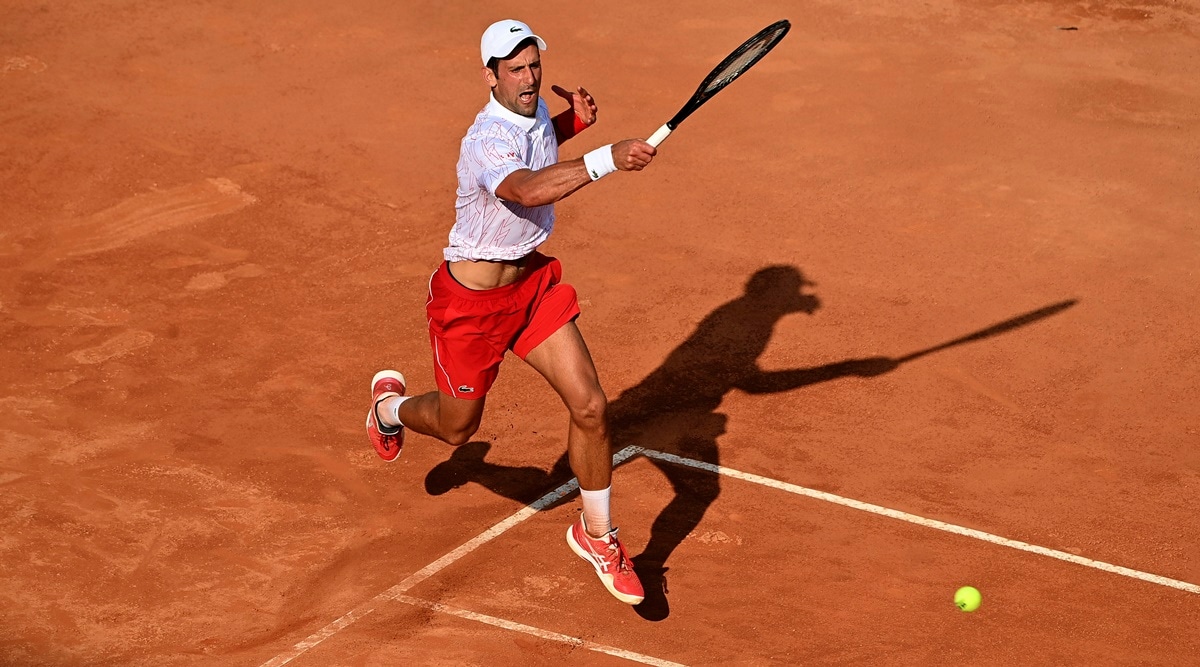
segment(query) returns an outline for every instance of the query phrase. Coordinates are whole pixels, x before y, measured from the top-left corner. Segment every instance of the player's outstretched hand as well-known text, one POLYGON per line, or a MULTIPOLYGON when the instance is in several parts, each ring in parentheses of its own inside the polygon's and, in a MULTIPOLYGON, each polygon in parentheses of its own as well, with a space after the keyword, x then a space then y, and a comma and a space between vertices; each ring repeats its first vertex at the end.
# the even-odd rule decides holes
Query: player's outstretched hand
POLYGON ((598 108, 593 97, 581 86, 574 92, 568 91, 557 85, 552 85, 551 89, 557 95, 563 98, 571 107, 576 115, 584 125, 590 126, 596 122, 598 108))
POLYGON ((618 170, 625 171, 639 171, 643 169, 651 162, 658 150, 642 139, 628 139, 613 145, 612 150, 614 163, 618 170))

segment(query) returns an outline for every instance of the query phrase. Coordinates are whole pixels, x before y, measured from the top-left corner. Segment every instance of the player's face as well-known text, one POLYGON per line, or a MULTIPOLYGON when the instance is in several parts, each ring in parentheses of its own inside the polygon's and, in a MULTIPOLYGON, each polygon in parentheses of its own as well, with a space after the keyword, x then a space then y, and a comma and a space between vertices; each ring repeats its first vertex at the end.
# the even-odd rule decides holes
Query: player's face
POLYGON ((485 66, 485 78, 490 86, 497 101, 507 109, 523 116, 532 117, 536 114, 542 77, 540 50, 536 44, 530 44, 509 59, 499 60, 495 75, 485 66))

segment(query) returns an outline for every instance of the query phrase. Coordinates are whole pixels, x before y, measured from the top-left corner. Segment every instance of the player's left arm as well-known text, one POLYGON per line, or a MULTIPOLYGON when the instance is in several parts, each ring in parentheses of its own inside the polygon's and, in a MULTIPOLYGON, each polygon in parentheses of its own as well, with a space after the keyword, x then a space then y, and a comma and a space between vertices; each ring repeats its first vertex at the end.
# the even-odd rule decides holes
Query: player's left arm
POLYGON ((559 96, 566 100, 569 106, 566 110, 554 117, 553 121, 557 142, 560 145, 580 132, 595 123, 597 116, 597 106, 593 97, 581 86, 574 92, 568 91, 556 85, 552 85, 552 91, 559 96))

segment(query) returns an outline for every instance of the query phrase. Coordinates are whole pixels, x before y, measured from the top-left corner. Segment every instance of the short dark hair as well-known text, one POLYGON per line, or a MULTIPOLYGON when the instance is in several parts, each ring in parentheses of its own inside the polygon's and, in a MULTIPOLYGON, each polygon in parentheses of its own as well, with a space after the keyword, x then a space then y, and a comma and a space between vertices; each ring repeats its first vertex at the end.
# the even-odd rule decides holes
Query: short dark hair
MULTIPOLYGON (((530 44, 537 44, 537 38, 532 36, 523 40, 516 45, 513 50, 502 59, 507 59, 513 56, 517 52, 525 48, 530 44)), ((493 74, 498 76, 498 63, 501 58, 493 57, 488 60, 487 66, 493 73, 493 74)))

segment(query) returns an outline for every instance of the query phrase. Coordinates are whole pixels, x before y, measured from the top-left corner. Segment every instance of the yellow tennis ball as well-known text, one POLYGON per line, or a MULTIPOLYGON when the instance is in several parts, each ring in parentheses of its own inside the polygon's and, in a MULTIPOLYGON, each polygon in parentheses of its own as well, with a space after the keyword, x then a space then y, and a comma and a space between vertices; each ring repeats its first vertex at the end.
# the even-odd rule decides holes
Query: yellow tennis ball
POLYGON ((975 611, 981 605, 981 594, 976 588, 969 586, 963 586, 957 590, 954 596, 954 602, 962 611, 969 612, 975 611))

